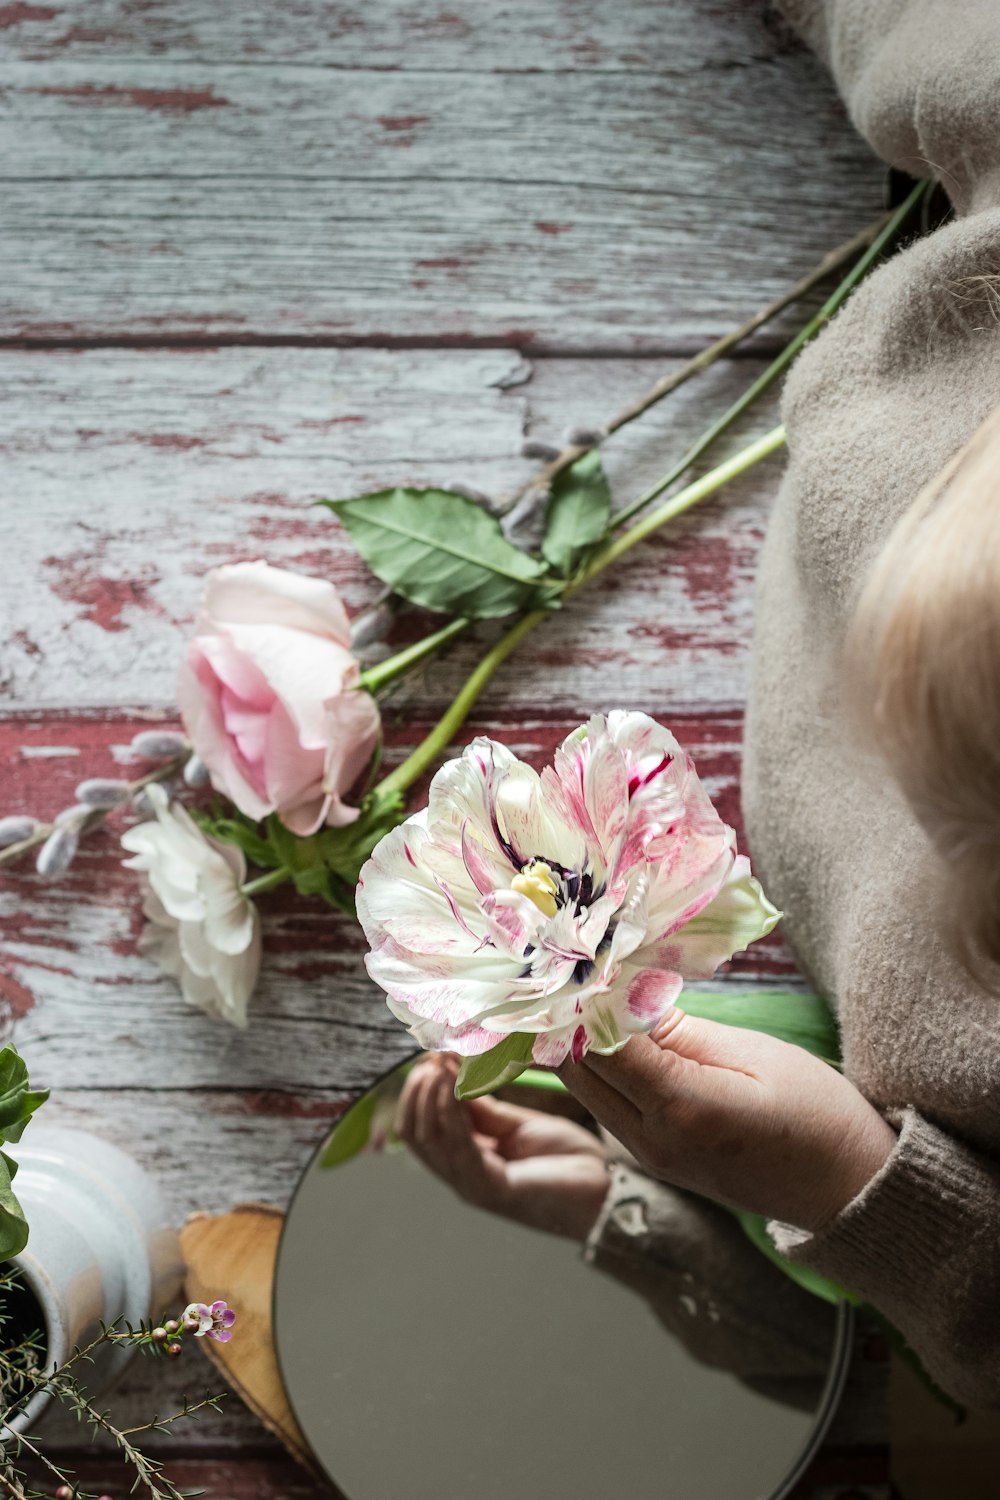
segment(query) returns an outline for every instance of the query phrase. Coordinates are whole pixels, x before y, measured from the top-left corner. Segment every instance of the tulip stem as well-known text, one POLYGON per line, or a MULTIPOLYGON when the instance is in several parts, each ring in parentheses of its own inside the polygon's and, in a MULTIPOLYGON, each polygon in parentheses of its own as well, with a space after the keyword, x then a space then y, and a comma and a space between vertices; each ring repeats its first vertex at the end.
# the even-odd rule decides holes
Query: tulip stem
POLYGON ((521 617, 493 646, 468 677, 453 702, 434 728, 408 757, 382 780, 375 790, 380 794, 403 792, 418 780, 449 744, 479 696, 497 669, 531 630, 549 616, 550 610, 537 609, 521 617))
POLYGON ((292 873, 287 867, 280 867, 269 871, 262 875, 243 884, 240 888, 240 894, 248 898, 253 897, 268 891, 289 880, 292 873))
POLYGON ((446 625, 383 661, 374 665, 362 673, 358 685, 373 695, 390 684, 466 629, 470 623, 468 619, 460 617, 452 620, 446 625))
MULTIPOLYGON (((542 608, 522 616, 490 649, 466 680, 452 704, 431 732, 399 766, 380 782, 376 790, 381 794, 403 792, 418 780, 448 746, 495 671, 528 634, 551 615, 552 610, 542 608)), ((683 489, 596 552, 582 572, 562 590, 563 598, 577 590, 666 522, 715 493, 730 481, 779 449, 785 441, 785 429, 779 426, 683 489)))

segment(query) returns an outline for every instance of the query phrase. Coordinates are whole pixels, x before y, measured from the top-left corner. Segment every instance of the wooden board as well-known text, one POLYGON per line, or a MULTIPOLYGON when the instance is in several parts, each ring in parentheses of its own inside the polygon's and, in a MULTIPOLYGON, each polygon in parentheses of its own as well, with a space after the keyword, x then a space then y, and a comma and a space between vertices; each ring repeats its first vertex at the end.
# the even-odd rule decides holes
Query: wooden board
POLYGON ((748 286, 765 301, 878 210, 883 173, 845 124, 828 79, 801 51, 786 53, 756 7, 599 3, 580 9, 566 0, 490 14, 482 1, 463 14, 384 3, 355 11, 313 3, 296 6, 288 30, 234 6, 131 4, 7 7, 7 50, 0 66, 0 157, 4 163, 0 336, 41 341, 282 338, 377 344, 501 342, 536 351, 673 351, 741 320, 748 286))
MULTIPOLYGON (((609 417, 681 356, 750 314, 879 210, 884 172, 853 134, 823 72, 764 8, 729 0, 549 0, 518 7, 394 0, 357 5, 293 0, 280 11, 201 0, 25 0, 0 6, 0 449, 0 811, 58 812, 82 777, 121 766, 136 728, 174 721, 173 680, 206 570, 252 555, 334 579, 357 611, 375 586, 318 499, 398 482, 466 483, 499 500, 531 475, 520 445, 609 417)), ((139 906, 112 827, 90 840, 68 879, 45 887, 29 873, 0 878, 0 1017, 53 1095, 51 1117, 116 1139, 158 1174, 177 1217, 249 1198, 284 1206, 314 1145, 351 1096, 410 1048, 363 973, 358 935, 345 920, 276 892, 265 901, 267 960, 249 1031, 238 1036, 192 1013, 135 953, 139 906)), ((693 750, 725 815, 739 824, 738 778, 755 566, 780 465, 772 462, 629 559, 539 632, 491 685, 467 730, 497 734, 539 764, 562 734, 596 708, 621 704, 658 713, 693 750)), ((237 1500, 311 1500, 314 1494, 236 1401, 166 1443, 177 1482, 237 1500)), ((760 368, 789 319, 606 447, 606 462, 621 503, 647 485, 760 368)), ((799 1500, 830 1500, 848 1485, 870 1500, 885 1496, 880 1367, 859 1349, 848 1406, 799 1500)), ((389 758, 401 756, 449 698, 477 655, 470 638, 393 702, 387 717, 389 758)), ((216 1378, 195 1362, 132 1366, 116 1408, 135 1422, 216 1378)), ((777 936, 735 966, 728 983, 799 982, 777 936)), ((778 420, 771 400, 718 453, 778 420)), ((117 1471, 87 1454, 80 1469, 114 1494, 117 1471)), ((72 1454, 80 1438, 68 1425, 55 1435, 72 1454)))

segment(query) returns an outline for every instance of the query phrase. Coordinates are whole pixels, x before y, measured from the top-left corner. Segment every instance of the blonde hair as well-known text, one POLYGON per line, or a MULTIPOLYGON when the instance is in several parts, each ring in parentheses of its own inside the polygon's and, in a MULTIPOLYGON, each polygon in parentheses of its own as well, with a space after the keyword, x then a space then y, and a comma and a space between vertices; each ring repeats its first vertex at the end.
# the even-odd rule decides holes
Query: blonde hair
POLYGON ((938 850, 949 873, 948 926, 952 944, 972 974, 996 988, 1000 958, 1000 406, 922 493, 889 536, 865 585, 848 632, 845 662, 850 695, 907 799, 938 850))

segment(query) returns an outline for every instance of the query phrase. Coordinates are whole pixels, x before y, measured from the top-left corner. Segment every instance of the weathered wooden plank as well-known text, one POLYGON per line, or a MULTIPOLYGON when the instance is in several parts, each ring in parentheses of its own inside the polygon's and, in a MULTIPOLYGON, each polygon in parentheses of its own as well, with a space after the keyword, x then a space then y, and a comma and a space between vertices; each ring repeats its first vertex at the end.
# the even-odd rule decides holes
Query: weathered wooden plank
MULTIPOLYGON (((814 61, 746 40, 754 64, 718 70, 709 34, 701 55, 688 50, 680 70, 597 73, 576 69, 552 74, 441 72, 416 49, 406 72, 328 71, 280 62, 164 61, 12 63, 0 69, 0 150, 5 166, 1 336, 42 340, 306 337, 345 342, 500 342, 537 351, 673 351, 734 324, 873 216, 880 205, 882 170, 851 129, 814 61)), ((720 34, 741 28, 740 8, 725 7, 714 20, 720 34)), ((642 49, 645 33, 634 17, 633 44, 642 49)))
POLYGON ((253 62, 282 61, 326 68, 380 68, 406 71, 421 66, 442 71, 677 71, 698 67, 721 71, 749 65, 801 46, 764 6, 702 6, 687 0, 639 0, 625 8, 613 0, 550 0, 544 5, 499 7, 484 0, 467 0, 451 11, 436 0, 383 0, 376 6, 296 0, 282 7, 280 26, 263 6, 220 7, 201 0, 146 0, 138 5, 127 0, 58 0, 54 3, 19 3, 0 6, 0 23, 7 52, 23 60, 157 61, 164 57, 192 63, 215 58, 253 62))
MULTIPOLYGON (((262 555, 273 563, 334 578, 354 611, 372 598, 375 584, 332 517, 310 501, 394 483, 466 483, 497 496, 529 477, 535 466, 519 456, 524 434, 557 441, 568 425, 595 425, 646 388, 669 363, 655 360, 542 360, 529 363, 512 351, 226 350, 197 353, 114 351, 0 354, 0 418, 4 457, 0 522, 1 555, 18 563, 0 570, 0 683, 11 706, 35 709, 125 705, 171 711, 175 677, 206 570, 220 563, 262 555)), ((669 714, 679 707, 737 705, 744 700, 755 563, 779 469, 776 459, 633 554, 538 632, 486 693, 486 711, 531 716, 541 702, 566 715, 619 704, 669 714)), ((653 480, 760 369, 755 360, 719 366, 609 441, 604 456, 618 500, 627 501, 653 480)), ((450 699, 481 648, 470 639, 420 681, 419 702, 433 709, 450 699)), ((773 400, 753 413, 753 430, 761 431, 777 418, 773 400)))

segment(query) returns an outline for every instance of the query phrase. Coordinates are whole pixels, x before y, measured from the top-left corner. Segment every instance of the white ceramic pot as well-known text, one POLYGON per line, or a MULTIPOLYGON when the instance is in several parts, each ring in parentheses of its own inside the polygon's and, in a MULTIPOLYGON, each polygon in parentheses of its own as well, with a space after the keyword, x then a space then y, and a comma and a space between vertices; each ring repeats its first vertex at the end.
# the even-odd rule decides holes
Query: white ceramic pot
MULTIPOLYGON (((19 1166, 15 1187, 30 1229, 27 1249, 12 1260, 44 1320, 45 1368, 52 1368, 99 1333, 101 1322, 109 1324, 124 1316, 134 1325, 151 1317, 157 1319, 175 1310, 184 1272, 179 1242, 157 1185, 133 1159, 115 1146, 81 1131, 32 1125, 15 1151, 19 1166)), ((93 1364, 82 1364, 78 1372, 81 1384, 93 1397, 120 1373, 132 1352, 122 1346, 106 1345, 96 1352, 93 1364)), ((28 1430, 52 1399, 43 1393, 33 1398, 11 1424, 11 1430, 28 1430)))

